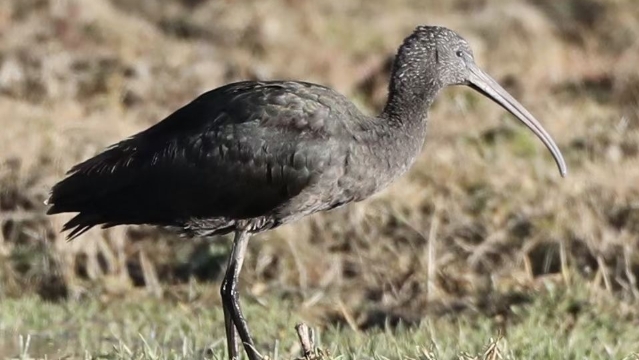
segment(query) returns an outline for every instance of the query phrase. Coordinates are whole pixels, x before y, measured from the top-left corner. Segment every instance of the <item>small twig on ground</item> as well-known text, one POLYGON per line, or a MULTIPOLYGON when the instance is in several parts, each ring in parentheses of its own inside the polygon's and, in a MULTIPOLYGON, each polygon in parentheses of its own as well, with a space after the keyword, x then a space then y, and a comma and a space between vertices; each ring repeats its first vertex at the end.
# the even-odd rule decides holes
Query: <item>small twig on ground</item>
POLYGON ((610 279, 608 274, 607 267, 602 257, 603 256, 597 256, 596 260, 602 275, 604 283, 606 289, 609 294, 612 294, 612 287, 610 279))
POLYGON ((498 346, 498 343, 502 338, 501 332, 497 337, 496 339, 491 338, 490 343, 487 347, 483 355, 483 359, 486 360, 495 360, 502 359, 502 356, 500 350, 498 346))
POLYGON ((337 300, 337 304, 339 307, 339 309, 346 322, 353 331, 357 333, 359 330, 357 323, 352 315, 348 310, 346 306, 340 299, 337 300))
POLYGON ((298 323, 295 328, 298 335, 299 340, 301 347, 302 353, 302 357, 295 359, 298 360, 326 360, 331 359, 330 353, 321 349, 315 347, 315 335, 312 329, 307 325, 303 323, 298 323))
POLYGON ((564 282, 565 286, 570 284, 570 273, 568 264, 567 253, 566 245, 565 240, 560 239, 559 241, 560 249, 560 260, 561 272, 564 282))
POLYGON ((150 293, 154 295, 158 298, 162 298, 163 290, 158 277, 157 272, 154 266, 143 251, 139 251, 139 258, 142 271, 144 278, 145 285, 147 289, 150 293))
POLYGON ((431 302, 435 297, 437 268, 436 258, 437 260, 436 250, 437 234, 439 226, 439 215, 442 201, 440 197, 435 203, 435 208, 433 212, 428 237, 428 248, 427 283, 427 299, 431 302))
POLYGON ((307 325, 303 323, 298 323, 295 327, 302 349, 302 353, 303 359, 309 359, 314 358, 314 335, 312 329, 307 325))

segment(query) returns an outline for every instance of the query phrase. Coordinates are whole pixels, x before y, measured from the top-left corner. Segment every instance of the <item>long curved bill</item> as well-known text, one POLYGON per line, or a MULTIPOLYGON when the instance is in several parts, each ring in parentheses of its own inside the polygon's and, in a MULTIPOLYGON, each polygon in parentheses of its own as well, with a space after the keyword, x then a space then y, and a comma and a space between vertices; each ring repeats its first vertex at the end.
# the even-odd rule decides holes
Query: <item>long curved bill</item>
POLYGON ((559 149, 554 141, 551 137, 538 121, 527 110, 493 79, 474 64, 467 64, 470 74, 468 81, 470 86, 497 103, 511 113, 527 126, 544 144, 552 154, 562 177, 565 177, 567 173, 567 167, 564 159, 559 149))

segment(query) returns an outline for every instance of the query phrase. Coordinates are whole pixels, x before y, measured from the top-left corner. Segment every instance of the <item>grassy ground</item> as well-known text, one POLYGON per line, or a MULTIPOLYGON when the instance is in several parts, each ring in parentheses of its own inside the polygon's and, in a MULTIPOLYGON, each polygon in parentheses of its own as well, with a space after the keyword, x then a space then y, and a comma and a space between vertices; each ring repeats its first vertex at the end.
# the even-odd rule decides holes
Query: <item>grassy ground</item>
MULTIPOLYGON (((451 314, 429 318, 417 323, 386 324, 363 332, 340 326, 318 326, 307 312, 305 305, 271 296, 256 300, 245 301, 247 313, 257 337, 260 350, 272 359, 298 357, 300 349, 293 328, 298 321, 306 321, 315 326, 316 344, 328 359, 451 359, 455 358, 466 359, 637 359, 639 346, 639 320, 630 321, 604 297, 594 297, 587 287, 559 288, 549 283, 548 288, 535 296, 526 306, 512 305, 507 312, 490 318, 469 311, 461 316, 451 314)), ((0 357, 25 357, 73 358, 142 359, 225 358, 225 344, 222 314, 216 300, 207 299, 206 288, 191 288, 193 300, 159 300, 143 294, 132 294, 124 300, 115 302, 90 298, 58 304, 48 303, 31 296, 16 300, 4 301, 0 307, 0 357)))
POLYGON ((431 109, 428 138, 422 154, 408 174, 375 198, 260 235, 251 242, 242 277, 242 293, 263 349, 273 349, 275 339, 281 339, 279 355, 287 357, 296 340, 291 325, 301 319, 321 329, 322 345, 334 354, 373 354, 429 358, 421 351, 436 342, 442 358, 454 358, 461 350, 476 354, 503 330, 502 353, 518 358, 622 357, 639 350, 635 336, 639 303, 639 64, 639 7, 634 0, 434 0, 348 1, 258 0, 236 1, 200 0, 0 0, 0 328, 4 333, 3 354, 18 354, 17 335, 33 334, 28 353, 93 354, 128 357, 126 348, 143 349, 138 330, 156 352, 181 354, 184 337, 188 355, 221 339, 217 288, 229 249, 227 239, 187 240, 147 226, 91 231, 70 243, 58 231, 69 216, 46 217, 43 202, 51 186, 73 165, 120 139, 148 127, 203 91, 240 79, 301 79, 331 86, 354 100, 365 111, 373 113, 384 105, 389 65, 398 44, 417 24, 438 24, 453 28, 470 41, 479 64, 536 115, 553 136, 569 162, 569 176, 561 180, 544 146, 501 109, 467 88, 445 90, 431 109), (48 348, 42 334, 52 334, 53 346, 48 348), (407 331, 394 326, 399 322, 416 326, 407 331), (392 337, 378 329, 393 328, 392 337), (290 316, 284 303, 296 309, 290 316))

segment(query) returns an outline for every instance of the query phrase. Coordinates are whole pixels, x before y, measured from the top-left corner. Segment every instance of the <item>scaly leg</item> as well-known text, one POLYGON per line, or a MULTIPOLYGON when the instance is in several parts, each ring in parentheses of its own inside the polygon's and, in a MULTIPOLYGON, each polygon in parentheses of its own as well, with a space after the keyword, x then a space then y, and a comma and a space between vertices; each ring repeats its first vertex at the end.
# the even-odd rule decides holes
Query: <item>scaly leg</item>
MULTIPOLYGON (((225 327, 227 339, 227 347, 228 351, 229 359, 234 360, 239 360, 239 348, 237 338, 237 333, 230 312, 225 304, 223 304, 225 327)), ((226 280, 224 280, 222 284, 221 293, 226 285, 226 280)))
POLYGON ((259 360, 263 357, 255 350, 254 342, 250 334, 247 323, 242 313, 239 301, 239 295, 237 285, 239 274, 241 270, 250 234, 246 229, 238 229, 235 234, 235 238, 226 273, 221 288, 221 295, 224 308, 226 334, 227 336, 227 343, 230 359, 236 360, 238 350, 235 330, 236 328, 245 350, 250 360, 259 360))

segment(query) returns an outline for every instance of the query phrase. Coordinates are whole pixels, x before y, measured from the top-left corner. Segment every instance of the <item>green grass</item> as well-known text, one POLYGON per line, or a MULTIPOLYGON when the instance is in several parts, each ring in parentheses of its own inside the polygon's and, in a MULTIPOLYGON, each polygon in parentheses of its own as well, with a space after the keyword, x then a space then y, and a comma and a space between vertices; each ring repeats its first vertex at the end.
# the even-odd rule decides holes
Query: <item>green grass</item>
MULTIPOLYGON (((388 326, 366 331, 357 331, 328 324, 315 325, 317 345, 333 358, 346 359, 439 359, 480 358, 488 345, 494 342, 504 359, 636 359, 639 348, 639 323, 637 317, 624 314, 617 308, 606 304, 606 300, 594 301, 583 286, 566 290, 550 290, 534 294, 533 303, 510 307, 507 313, 491 317, 470 311, 462 313, 427 317, 417 326, 388 326)), ((18 357, 138 359, 226 358, 222 315, 218 300, 211 295, 209 301, 203 298, 190 302, 158 300, 140 293, 133 298, 104 301, 90 298, 56 304, 44 302, 34 297, 3 300, 0 305, 0 358, 18 357)), ((307 317, 299 304, 268 297, 259 301, 245 300, 244 306, 260 350, 271 358, 296 358, 299 350, 293 325, 307 317)))

